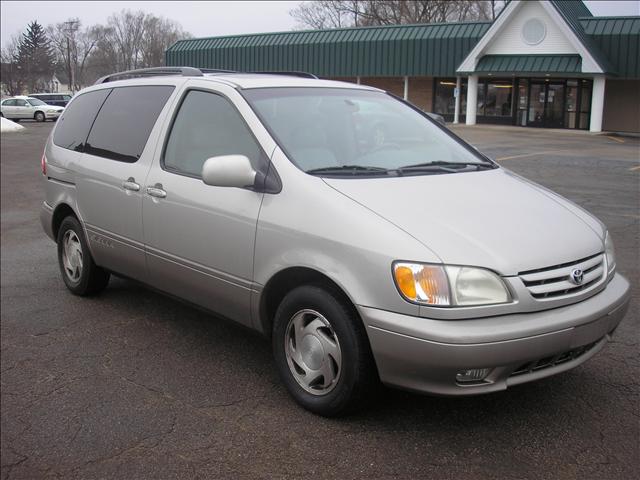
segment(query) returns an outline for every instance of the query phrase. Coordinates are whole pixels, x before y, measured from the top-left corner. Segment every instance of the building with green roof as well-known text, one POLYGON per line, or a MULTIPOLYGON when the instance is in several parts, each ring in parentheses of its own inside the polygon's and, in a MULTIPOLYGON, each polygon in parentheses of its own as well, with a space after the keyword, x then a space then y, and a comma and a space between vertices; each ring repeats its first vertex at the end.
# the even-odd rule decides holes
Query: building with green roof
POLYGON ((326 78, 338 79, 375 86, 403 97, 425 110, 443 114, 448 121, 471 123, 492 123, 537 127, 640 132, 640 17, 594 17, 582 2, 573 0, 527 1, 511 0, 494 22, 468 22, 281 32, 181 40, 166 51, 166 65, 246 71, 305 71, 326 78))

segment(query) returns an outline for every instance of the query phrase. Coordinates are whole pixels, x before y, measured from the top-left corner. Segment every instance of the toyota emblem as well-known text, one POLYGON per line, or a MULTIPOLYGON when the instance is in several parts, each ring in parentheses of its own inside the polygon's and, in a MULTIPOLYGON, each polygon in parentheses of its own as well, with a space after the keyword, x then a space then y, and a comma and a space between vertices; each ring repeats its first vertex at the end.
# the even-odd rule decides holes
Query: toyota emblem
POLYGON ((583 283, 584 277, 584 272, 580 269, 575 269, 571 272, 570 277, 572 282, 577 285, 581 285, 583 283))

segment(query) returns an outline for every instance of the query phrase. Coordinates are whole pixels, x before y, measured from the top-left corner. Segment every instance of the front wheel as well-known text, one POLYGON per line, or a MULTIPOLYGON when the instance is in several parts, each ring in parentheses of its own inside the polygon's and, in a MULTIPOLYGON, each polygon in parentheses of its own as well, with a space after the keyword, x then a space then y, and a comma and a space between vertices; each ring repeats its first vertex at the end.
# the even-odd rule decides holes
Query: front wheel
POLYGON ((36 112, 34 116, 35 120, 38 122, 44 122, 45 120, 45 116, 43 112, 36 112))
POLYGON ((107 287, 110 276, 109 272, 96 265, 88 248, 83 230, 78 220, 72 216, 68 216, 62 222, 57 235, 58 259, 63 280, 68 289, 75 295, 84 296, 98 293, 107 287))
POLYGON ((296 288, 286 295, 277 310, 274 323, 272 340, 275 360, 280 375, 288 391, 301 406, 315 413, 326 416, 337 416, 348 412, 363 404, 369 393, 377 384, 377 375, 364 328, 354 308, 337 292, 332 289, 314 285, 307 285, 296 288))

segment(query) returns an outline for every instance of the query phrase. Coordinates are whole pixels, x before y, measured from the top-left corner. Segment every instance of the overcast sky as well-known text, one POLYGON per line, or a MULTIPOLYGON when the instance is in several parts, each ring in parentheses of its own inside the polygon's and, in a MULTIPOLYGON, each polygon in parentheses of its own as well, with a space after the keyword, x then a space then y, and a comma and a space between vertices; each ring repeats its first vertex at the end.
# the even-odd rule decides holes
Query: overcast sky
MULTIPOLYGON (((44 25, 61 22, 71 17, 78 17, 85 26, 106 22, 108 16, 123 9, 142 10, 173 19, 180 23, 185 30, 198 37, 260 32, 291 30, 296 24, 288 12, 301 2, 293 1, 218 1, 214 2, 160 1, 128 1, 124 2, 110 1, 97 2, 91 1, 12 1, 3 0, 0 3, 0 29, 2 46, 14 34, 22 32, 29 22, 35 20, 44 25)), ((594 15, 640 15, 640 0, 629 0, 625 1, 589 1, 585 2, 594 15)))

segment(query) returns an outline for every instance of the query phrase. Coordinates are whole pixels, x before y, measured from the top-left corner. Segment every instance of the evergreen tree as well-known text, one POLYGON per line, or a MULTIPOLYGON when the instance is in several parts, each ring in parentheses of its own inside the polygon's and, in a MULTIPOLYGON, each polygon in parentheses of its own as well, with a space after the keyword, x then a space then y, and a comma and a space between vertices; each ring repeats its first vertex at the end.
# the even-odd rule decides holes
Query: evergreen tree
POLYGON ((25 33, 23 33, 18 46, 18 51, 15 59, 23 74, 27 84, 29 91, 36 91, 44 86, 41 83, 48 82, 54 71, 54 56, 50 42, 43 27, 36 20, 29 24, 25 33))

